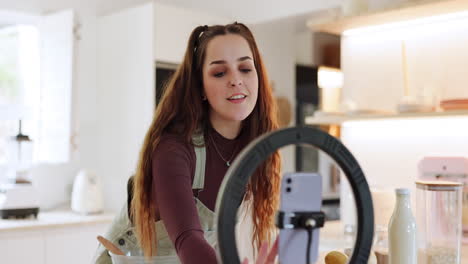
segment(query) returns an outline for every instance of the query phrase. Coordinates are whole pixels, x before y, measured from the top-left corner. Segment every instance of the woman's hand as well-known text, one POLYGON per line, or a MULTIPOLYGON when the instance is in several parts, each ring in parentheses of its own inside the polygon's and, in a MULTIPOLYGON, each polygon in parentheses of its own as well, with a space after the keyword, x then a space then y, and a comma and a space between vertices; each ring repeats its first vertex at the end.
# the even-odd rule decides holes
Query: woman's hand
MULTIPOLYGON (((277 237, 270 251, 268 253, 268 243, 264 242, 261 246, 257 260, 255 264, 273 264, 277 255, 278 251, 278 237, 277 237)), ((249 264, 249 262, 247 258, 246 257, 242 263, 243 264, 249 264)))

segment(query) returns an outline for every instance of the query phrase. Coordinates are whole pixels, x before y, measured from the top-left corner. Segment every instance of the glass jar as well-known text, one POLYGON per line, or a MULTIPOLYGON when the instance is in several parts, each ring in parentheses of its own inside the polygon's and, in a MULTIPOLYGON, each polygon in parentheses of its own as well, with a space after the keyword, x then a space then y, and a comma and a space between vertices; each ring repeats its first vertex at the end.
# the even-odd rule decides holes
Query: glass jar
POLYGON ((30 174, 30 170, 32 166, 33 156, 33 142, 28 136, 21 133, 21 127, 17 136, 12 137, 8 143, 8 150, 9 166, 16 172, 11 175, 9 179, 10 183, 21 183, 30 182, 31 179, 30 174))
POLYGON ((418 244, 419 248, 418 257, 418 263, 431 264, 460 264, 460 257, 462 230, 462 183, 455 182, 433 181, 416 181, 417 192, 416 203, 417 210, 418 244))

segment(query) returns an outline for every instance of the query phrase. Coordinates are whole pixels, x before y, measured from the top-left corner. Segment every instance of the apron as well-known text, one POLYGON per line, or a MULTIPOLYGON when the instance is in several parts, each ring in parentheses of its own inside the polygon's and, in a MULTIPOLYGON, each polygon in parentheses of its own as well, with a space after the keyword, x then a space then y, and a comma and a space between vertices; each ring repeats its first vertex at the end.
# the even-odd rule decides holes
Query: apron
MULTIPOLYGON (((113 221, 105 236, 109 240, 121 249, 125 254, 130 253, 130 255, 143 255, 137 239, 135 235, 134 228, 131 223, 128 216, 127 203, 126 203, 117 216, 113 221)), ((180 263, 175 249, 164 225, 162 219, 155 222, 157 246, 157 255, 166 257, 156 263, 167 264, 180 263)), ((215 213, 205 206, 202 202, 195 198, 196 206, 202 230, 204 231, 204 236, 207 241, 213 248, 217 249, 217 239, 215 219, 215 213)), ((194 178, 192 186, 192 190, 202 190, 204 186, 205 172, 206 149, 203 144, 203 135, 199 134, 192 137, 195 146, 204 146, 202 147, 194 147, 196 158, 196 165, 194 178)), ((112 262, 107 250, 99 244, 97 257, 95 263, 98 264, 111 264, 112 262)))

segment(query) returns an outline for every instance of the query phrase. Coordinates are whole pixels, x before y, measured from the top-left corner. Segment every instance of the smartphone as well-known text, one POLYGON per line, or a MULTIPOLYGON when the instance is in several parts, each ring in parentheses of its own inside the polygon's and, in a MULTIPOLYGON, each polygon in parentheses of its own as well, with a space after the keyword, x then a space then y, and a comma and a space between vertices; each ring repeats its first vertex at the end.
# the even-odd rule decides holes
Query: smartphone
MULTIPOLYGON (((296 212, 320 212, 322 201, 322 180, 321 176, 315 173, 288 173, 283 176, 281 185, 280 202, 280 210, 286 215, 296 212)), ((308 231, 305 229, 282 228, 279 234, 279 249, 278 256, 280 264, 291 264, 306 263, 306 258, 308 239, 308 231)), ((312 235, 312 240, 310 252, 310 259, 311 263, 316 263, 318 256, 319 234, 319 228, 313 230, 312 235)))

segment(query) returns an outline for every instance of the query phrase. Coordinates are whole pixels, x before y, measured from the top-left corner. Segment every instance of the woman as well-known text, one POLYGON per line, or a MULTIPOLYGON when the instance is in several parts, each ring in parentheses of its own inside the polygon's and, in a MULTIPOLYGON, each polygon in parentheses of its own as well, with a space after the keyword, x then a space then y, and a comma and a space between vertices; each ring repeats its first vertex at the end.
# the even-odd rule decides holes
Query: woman
MULTIPOLYGON (((276 110, 265 69, 252 33, 246 26, 240 23, 236 23, 223 26, 199 26, 191 33, 183 61, 168 85, 144 141, 135 178, 132 206, 132 217, 139 243, 145 255, 170 255, 176 252, 182 263, 216 263, 216 255, 213 247, 216 243, 214 236, 207 237, 207 233, 214 229, 214 208, 220 185, 228 168, 240 150, 255 138, 267 132, 277 129, 276 110), (197 157, 196 152, 199 147, 206 149, 205 171, 203 183, 196 188, 194 181, 200 182, 199 176, 195 177, 197 157), (164 242, 166 231, 172 243, 168 244, 164 242)), ((279 187, 280 157, 276 152, 256 170, 247 187, 244 201, 251 206, 253 227, 252 245, 259 249, 262 241, 271 241, 279 187)))

